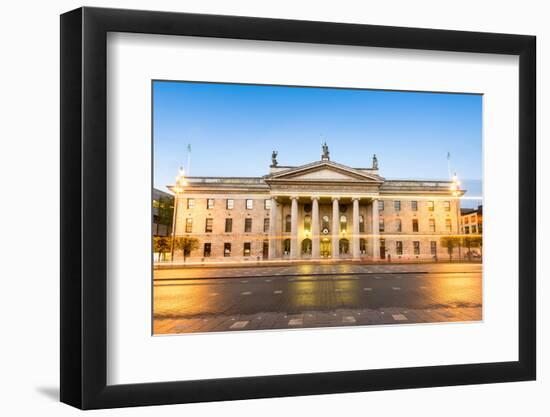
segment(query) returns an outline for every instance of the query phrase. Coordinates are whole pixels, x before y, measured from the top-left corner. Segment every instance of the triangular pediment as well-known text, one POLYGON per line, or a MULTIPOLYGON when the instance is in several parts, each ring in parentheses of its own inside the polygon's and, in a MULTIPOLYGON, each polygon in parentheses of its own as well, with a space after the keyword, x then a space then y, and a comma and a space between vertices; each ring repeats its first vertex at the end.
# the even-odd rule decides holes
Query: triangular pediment
POLYGON ((265 180, 284 181, 301 181, 308 182, 312 181, 316 182, 320 181, 335 182, 380 182, 383 180, 377 175, 362 171, 330 161, 319 161, 314 163, 291 168, 269 175, 265 180))

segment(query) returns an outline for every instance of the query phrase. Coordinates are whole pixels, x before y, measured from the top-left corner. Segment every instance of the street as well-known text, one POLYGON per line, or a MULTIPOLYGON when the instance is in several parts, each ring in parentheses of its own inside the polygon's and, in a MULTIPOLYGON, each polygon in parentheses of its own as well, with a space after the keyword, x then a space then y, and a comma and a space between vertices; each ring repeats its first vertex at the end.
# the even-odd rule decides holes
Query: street
POLYGON ((353 264, 310 264, 279 266, 165 269, 154 271, 154 334, 195 333, 226 331, 327 327, 359 325, 480 321, 482 317, 482 264, 460 263, 440 263, 436 264, 387 264, 375 265, 353 264))

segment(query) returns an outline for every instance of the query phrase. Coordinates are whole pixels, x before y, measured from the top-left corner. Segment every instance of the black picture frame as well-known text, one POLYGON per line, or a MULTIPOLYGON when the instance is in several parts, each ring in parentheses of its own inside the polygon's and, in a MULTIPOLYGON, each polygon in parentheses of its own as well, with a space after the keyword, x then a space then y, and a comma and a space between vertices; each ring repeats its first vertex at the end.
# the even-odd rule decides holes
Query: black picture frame
POLYGON ((61 15, 61 362, 61 401, 82 409, 91 409, 336 393, 534 380, 536 376, 536 104, 536 38, 532 36, 272 19, 96 8, 84 7, 61 15), (519 315, 519 361, 505 362, 265 376, 107 386, 107 273, 107 177, 106 42, 108 32, 122 32, 345 45, 517 55, 519 59, 519 315))

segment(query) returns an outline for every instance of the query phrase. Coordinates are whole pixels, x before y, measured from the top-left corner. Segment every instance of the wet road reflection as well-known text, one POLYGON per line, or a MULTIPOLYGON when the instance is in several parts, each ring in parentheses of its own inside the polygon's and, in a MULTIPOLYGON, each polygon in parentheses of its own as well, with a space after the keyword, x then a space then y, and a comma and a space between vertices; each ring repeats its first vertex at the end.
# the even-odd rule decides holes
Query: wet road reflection
MULTIPOLYGON (((226 327, 220 321, 219 326, 208 329, 203 326, 180 327, 182 332, 205 331, 224 331, 231 327, 231 319, 244 316, 266 316, 281 317, 281 322, 254 323, 254 329, 290 327, 287 315, 305 315, 306 322, 309 314, 310 326, 296 318, 292 323, 302 323, 299 327, 316 327, 315 315, 346 311, 351 314, 387 311, 399 311, 394 321, 421 322, 446 321, 445 317, 466 321, 481 319, 482 288, 481 264, 435 264, 435 265, 301 265, 282 267, 241 268, 216 268, 155 271, 154 292, 154 307, 155 333, 170 333, 175 320, 190 322, 227 319, 226 327), (403 311, 414 310, 423 313, 403 315, 403 311)), ((361 322, 348 315, 341 318, 342 322, 351 325, 361 322)), ((241 326, 240 330, 252 329, 249 323, 241 326)), ((370 322, 365 324, 377 324, 371 316, 370 322)))

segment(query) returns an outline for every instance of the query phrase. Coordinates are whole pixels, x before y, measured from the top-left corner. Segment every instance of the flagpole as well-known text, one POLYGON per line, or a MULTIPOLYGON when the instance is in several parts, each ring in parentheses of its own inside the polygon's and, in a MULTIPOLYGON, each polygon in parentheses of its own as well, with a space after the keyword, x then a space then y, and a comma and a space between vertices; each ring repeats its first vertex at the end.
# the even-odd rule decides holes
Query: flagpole
POLYGON ((187 176, 190 176, 190 172, 191 156, 191 144, 188 144, 187 149, 187 176))

